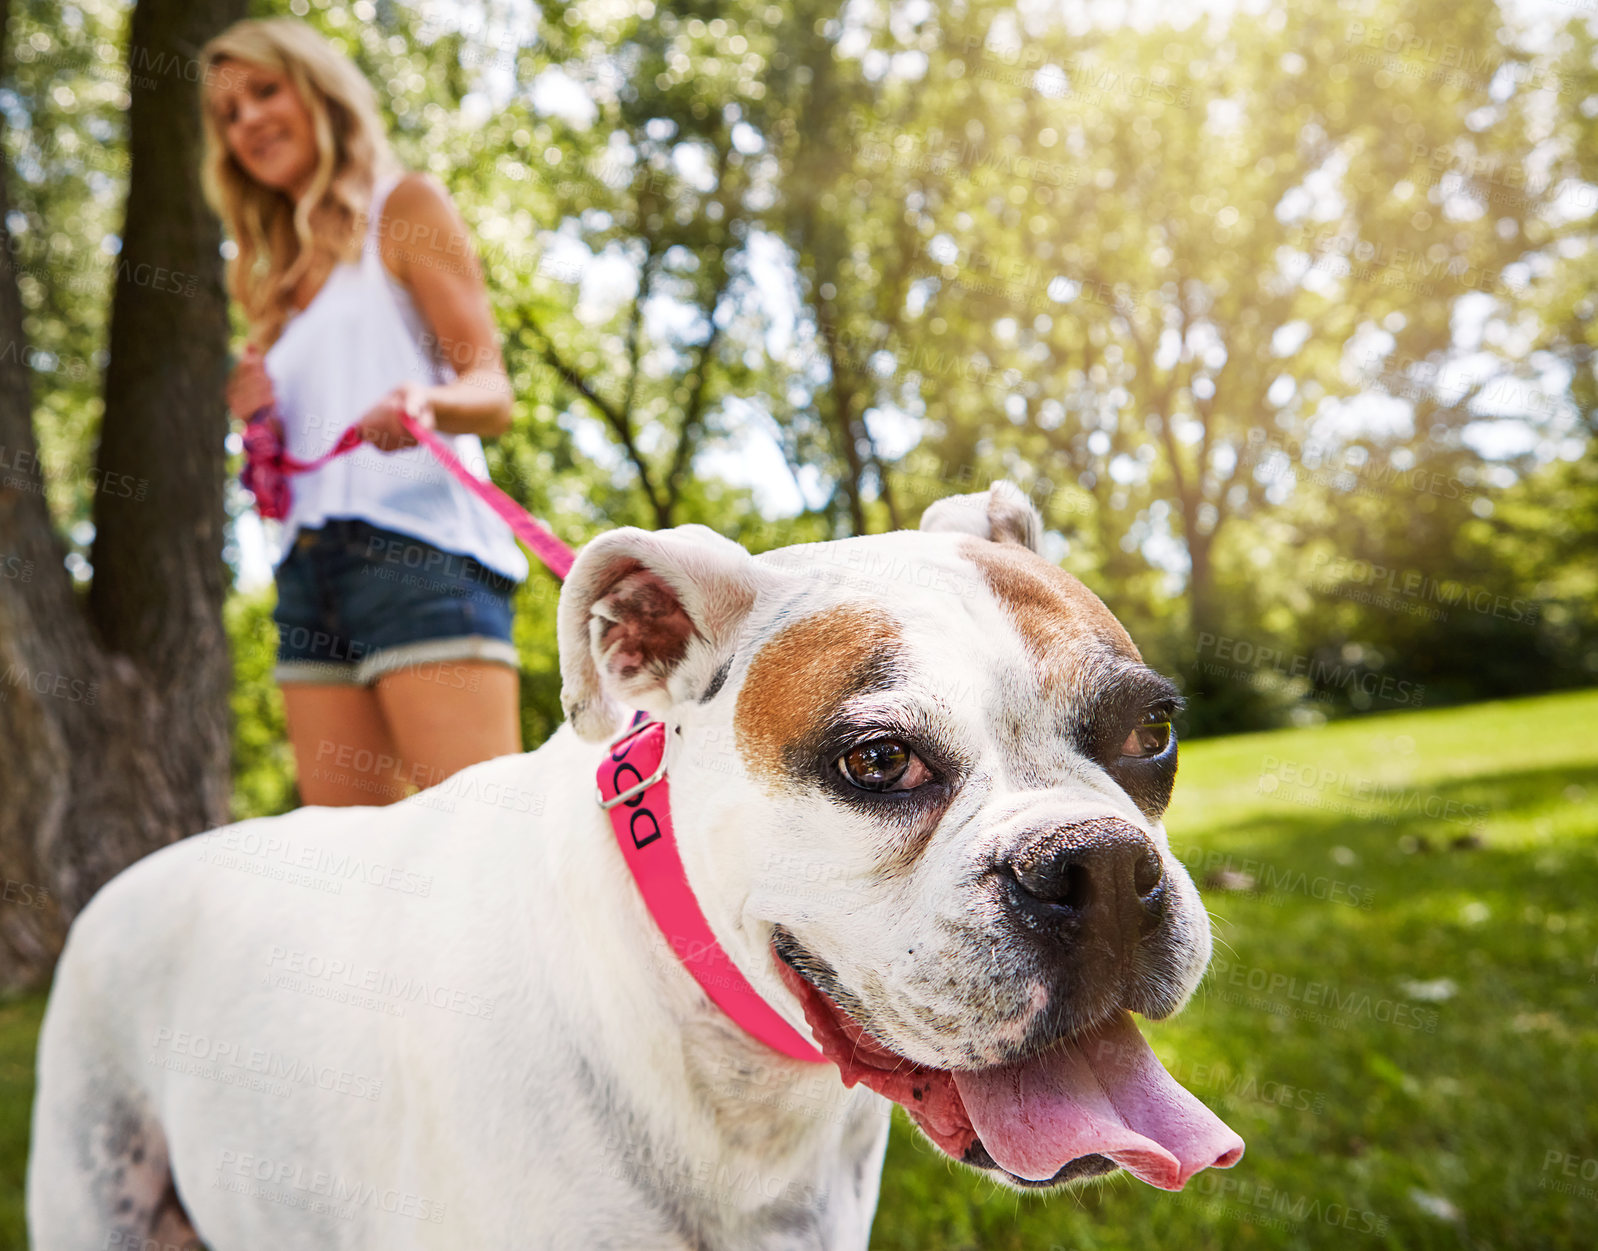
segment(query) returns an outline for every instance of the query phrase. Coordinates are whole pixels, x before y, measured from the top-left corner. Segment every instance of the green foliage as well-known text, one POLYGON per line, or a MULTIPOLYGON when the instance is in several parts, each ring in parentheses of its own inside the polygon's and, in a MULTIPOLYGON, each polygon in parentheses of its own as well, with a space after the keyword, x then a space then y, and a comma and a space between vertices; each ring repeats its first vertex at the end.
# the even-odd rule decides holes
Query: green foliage
MULTIPOLYGON (((1598 695, 1590 692, 1187 744, 1169 825, 1172 845, 1204 887, 1215 926, 1217 962, 1189 1008, 1171 1021, 1143 1026, 1166 1065, 1247 1139, 1247 1155, 1232 1172, 1200 1174, 1181 1195, 1163 1194, 1124 1177, 1052 1198, 1015 1195, 955 1166, 896 1121, 872 1243, 880 1251, 1036 1251, 1045 1247, 1229 1249, 1238 1247, 1573 1248, 1589 1244, 1593 1200, 1558 1189, 1568 1181, 1548 1157, 1598 1158, 1591 1092, 1598 1084, 1598 1034, 1591 1009, 1598 931, 1589 901, 1598 893, 1598 751, 1588 730, 1598 714, 1598 695)), ((22 1194, 34 1044, 43 998, 0 1003, 0 1248, 22 1248, 22 1194)))
MULTIPOLYGON (((1026 484, 1071 543, 1070 561, 1132 626, 1157 661, 1182 673, 1212 727, 1236 727, 1272 714, 1255 686, 1201 672, 1190 650, 1162 647, 1166 599, 1184 581, 1188 605, 1176 631, 1271 637, 1260 623, 1301 572, 1290 553, 1322 538, 1347 559, 1413 542, 1408 479, 1456 475, 1479 462, 1460 440, 1471 398, 1415 385, 1453 350, 1453 320, 1466 294, 1513 309, 1512 266, 1550 238, 1541 216, 1554 187, 1475 185, 1470 171, 1524 161, 1533 143, 1527 113, 1548 100, 1533 84, 1495 94, 1499 21, 1492 6, 1387 5, 1364 13, 1297 8, 1231 17, 1223 36, 1206 25, 1081 32, 1052 26, 1005 39, 988 12, 937 14, 930 33, 873 30, 873 46, 892 54, 920 42, 931 59, 924 86, 884 91, 852 143, 871 178, 858 182, 840 227, 862 234, 904 212, 932 245, 918 261, 909 338, 895 347, 901 364, 878 395, 926 416, 929 433, 906 463, 914 482, 967 463, 1026 484), (1386 55, 1383 32, 1444 29, 1471 72, 1441 72, 1421 54, 1386 55), (1387 428, 1347 428, 1352 398, 1397 391, 1414 410, 1387 428), (960 385, 973 370, 985 385, 960 385)), ((1361 612, 1354 634, 1381 638, 1389 655, 1411 651, 1378 610, 1361 612)), ((1297 652, 1325 640, 1295 606, 1282 642, 1297 652)), ((1449 578, 1422 541, 1407 563, 1449 578)), ((1433 530, 1457 526, 1460 512, 1436 509, 1433 530)))
POLYGON ((538 746, 553 733, 563 718, 559 701, 560 686, 555 621, 560 583, 546 571, 536 568, 518 593, 515 602, 514 641, 522 661, 520 694, 523 743, 529 748, 538 746))
POLYGON ((282 692, 272 679, 277 647, 277 631, 271 617, 275 596, 271 591, 235 594, 225 606, 224 619, 233 659, 234 679, 230 701, 233 792, 231 816, 237 820, 286 812, 300 804, 292 779, 293 754, 287 739, 282 692))
POLYGON ((78 559, 85 557, 93 531, 84 529, 96 485, 90 469, 101 411, 100 388, 128 162, 125 111, 129 104, 127 50, 128 6, 106 0, 63 6, 50 0, 12 0, 0 84, 0 106, 11 213, 7 224, 14 252, 0 262, 15 277, 24 308, 25 343, 0 343, 0 352, 25 355, 35 375, 35 431, 46 468, 46 488, 53 511, 78 559))
MULTIPOLYGON (((746 2, 535 7, 532 21, 439 5, 258 0, 256 15, 302 12, 376 83, 400 157, 444 181, 475 233, 517 397, 513 431, 489 450, 494 479, 574 543, 613 525, 704 522, 756 548, 913 524, 930 501, 1007 475, 1033 494, 1051 528, 1050 552, 1106 598, 1156 666, 1178 674, 1191 694, 1190 734, 1415 705, 1396 685, 1434 702, 1589 682, 1596 673, 1590 598, 1594 318, 1595 34, 1578 20, 1522 51, 1494 3, 1399 0, 1233 12, 1217 21, 1087 26, 991 3, 886 7, 746 2), (769 435, 804 503, 786 517, 751 471, 745 452, 769 435), (1517 413, 1531 432, 1522 452, 1485 458, 1465 434, 1517 413), (1457 591, 1536 606, 1516 619, 1441 602, 1457 591), (1223 662, 1204 639, 1241 641, 1283 663, 1223 662), (1421 578, 1421 591, 1375 587, 1374 569, 1421 578), (562 80, 588 101, 571 109, 540 94, 562 80)), ((127 7, 17 0, 0 82, 17 254, 52 503, 84 580, 105 321, 126 172, 127 7)), ((524 595, 524 721, 532 743, 559 720, 547 587, 524 595)), ((244 811, 288 801, 279 758, 252 744, 240 759, 244 811)))

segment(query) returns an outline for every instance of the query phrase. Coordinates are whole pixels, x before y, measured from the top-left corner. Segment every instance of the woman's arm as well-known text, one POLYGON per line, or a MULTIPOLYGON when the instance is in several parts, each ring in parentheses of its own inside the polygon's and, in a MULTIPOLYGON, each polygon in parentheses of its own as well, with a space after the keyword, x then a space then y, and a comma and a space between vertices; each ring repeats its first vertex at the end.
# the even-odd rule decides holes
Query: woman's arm
POLYGON ((407 287, 433 336, 435 352, 455 369, 457 378, 441 385, 407 384, 386 397, 362 419, 368 439, 389 450, 414 443, 397 423, 402 410, 444 432, 497 436, 509 429, 512 397, 483 279, 467 227, 446 193, 435 181, 418 174, 409 174, 394 189, 386 202, 379 238, 380 255, 389 272, 407 287))

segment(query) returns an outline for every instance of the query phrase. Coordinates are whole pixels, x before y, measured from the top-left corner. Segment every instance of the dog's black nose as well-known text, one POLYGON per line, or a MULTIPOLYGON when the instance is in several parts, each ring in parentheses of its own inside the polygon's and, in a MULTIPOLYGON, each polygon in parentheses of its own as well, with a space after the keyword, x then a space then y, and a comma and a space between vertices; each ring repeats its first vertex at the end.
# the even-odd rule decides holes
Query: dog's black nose
POLYGON ((1078 939, 1090 935, 1131 945, 1160 925, 1165 903, 1164 873, 1159 853, 1145 834, 1127 822, 1112 817, 1055 828, 1016 851, 1005 865, 1015 884, 1011 899, 1020 918, 1031 927, 1055 927, 1078 939))

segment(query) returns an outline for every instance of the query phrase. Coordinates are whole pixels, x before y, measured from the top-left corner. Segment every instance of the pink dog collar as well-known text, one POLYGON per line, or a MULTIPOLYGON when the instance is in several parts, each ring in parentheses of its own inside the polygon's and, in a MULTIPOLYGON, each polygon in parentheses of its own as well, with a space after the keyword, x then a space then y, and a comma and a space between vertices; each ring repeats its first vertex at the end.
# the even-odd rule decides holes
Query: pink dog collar
POLYGON ((639 712, 627 732, 614 742, 597 775, 599 805, 607 810, 620 848, 649 911, 671 947, 711 1000, 748 1034, 792 1059, 824 1063, 825 1057, 767 1004, 733 963, 714 936, 689 886, 674 834, 669 807, 669 785, 665 768, 665 725, 639 712))

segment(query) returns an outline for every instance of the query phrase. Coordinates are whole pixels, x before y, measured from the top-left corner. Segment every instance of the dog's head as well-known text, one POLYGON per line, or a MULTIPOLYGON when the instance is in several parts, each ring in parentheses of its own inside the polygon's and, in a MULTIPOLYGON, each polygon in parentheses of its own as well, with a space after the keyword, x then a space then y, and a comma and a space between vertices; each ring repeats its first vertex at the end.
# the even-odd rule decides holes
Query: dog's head
POLYGON ((784 549, 756 557, 701 526, 657 533, 620 529, 592 541, 575 563, 558 611, 565 706, 575 730, 593 740, 617 733, 628 710, 641 707, 666 722, 675 825, 689 877, 712 927, 756 986, 780 1007, 796 996, 818 1042, 851 1084, 859 1080, 902 1104, 933 1142, 954 1157, 1023 1185, 1050 1185, 1125 1167, 1155 1184, 1177 1189, 1198 1168, 1235 1163, 1242 1142, 1166 1074, 1127 1016, 1166 1017, 1190 997, 1211 954, 1208 922, 1192 880, 1170 851, 1161 820, 1177 774, 1176 687, 1146 667, 1122 625, 1084 585, 1038 555, 1040 519, 1015 488, 1000 483, 988 492, 939 501, 918 530, 784 549))

